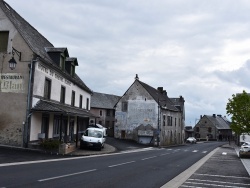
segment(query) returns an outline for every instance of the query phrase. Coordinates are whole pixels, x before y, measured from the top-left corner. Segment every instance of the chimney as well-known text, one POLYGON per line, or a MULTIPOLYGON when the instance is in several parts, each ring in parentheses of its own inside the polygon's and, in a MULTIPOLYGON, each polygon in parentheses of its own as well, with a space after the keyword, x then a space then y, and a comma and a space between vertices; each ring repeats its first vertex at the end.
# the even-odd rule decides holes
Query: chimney
POLYGON ((221 117, 223 116, 219 114, 216 116, 221 117))
POLYGON ((167 96, 167 93, 165 89, 164 91, 163 89, 162 94, 167 96))
POLYGON ((202 119, 202 115, 200 115, 200 119, 202 119))
POLYGON ((213 117, 216 118, 216 114, 213 114, 213 117))
POLYGON ((135 80, 139 80, 138 74, 136 74, 135 80))
POLYGON ((157 90, 160 91, 161 94, 163 91, 163 87, 158 87, 157 90))

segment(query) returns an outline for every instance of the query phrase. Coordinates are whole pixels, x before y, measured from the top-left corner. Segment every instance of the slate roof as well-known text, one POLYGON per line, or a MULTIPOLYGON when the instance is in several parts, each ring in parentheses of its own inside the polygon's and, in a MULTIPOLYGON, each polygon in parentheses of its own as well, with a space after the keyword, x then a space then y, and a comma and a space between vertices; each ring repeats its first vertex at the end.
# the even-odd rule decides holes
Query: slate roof
POLYGON ((4 1, 0 0, 0 7, 15 27, 26 42, 32 51, 41 58, 46 63, 50 65, 54 66, 54 68, 63 75, 68 77, 66 78, 70 80, 70 81, 74 83, 87 92, 92 94, 92 92, 80 78, 75 74, 74 78, 70 76, 66 73, 60 70, 60 69, 52 60, 49 56, 47 52, 47 50, 51 52, 53 51, 66 50, 67 54, 68 54, 67 48, 55 48, 52 43, 51 43, 41 34, 32 26, 24 19, 9 5, 4 1))
POLYGON ((163 94, 158 90, 152 87, 145 83, 138 80, 135 81, 137 81, 143 86, 154 99, 161 107, 165 106, 168 110, 175 111, 180 111, 179 109, 175 107, 175 105, 171 100, 166 94, 163 94))
POLYGON ((231 129, 230 126, 230 121, 225 117, 220 116, 216 115, 218 116, 214 115, 216 116, 203 115, 206 117, 212 122, 214 126, 216 126, 217 129, 231 129))
POLYGON ((91 105, 90 103, 91 108, 98 108, 109 109, 113 109, 115 105, 121 97, 119 96, 108 94, 101 93, 95 92, 93 92, 93 94, 91 98, 91 105))
POLYGON ((88 111, 86 109, 82 109, 75 107, 74 107, 67 105, 55 102, 43 100, 39 100, 35 106, 31 109, 31 111, 40 112, 59 113, 57 114, 71 115, 83 117, 96 117, 96 116, 92 114, 88 111))
POLYGON ((15 10, 11 8, 12 7, 5 2, 6 1, 0 0, 0 6, 3 11, 13 24, 24 39, 27 43, 31 49, 31 50, 44 59, 50 62, 50 63, 54 63, 52 61, 45 50, 44 47, 53 47, 53 45, 43 36, 32 26, 18 14, 15 10))

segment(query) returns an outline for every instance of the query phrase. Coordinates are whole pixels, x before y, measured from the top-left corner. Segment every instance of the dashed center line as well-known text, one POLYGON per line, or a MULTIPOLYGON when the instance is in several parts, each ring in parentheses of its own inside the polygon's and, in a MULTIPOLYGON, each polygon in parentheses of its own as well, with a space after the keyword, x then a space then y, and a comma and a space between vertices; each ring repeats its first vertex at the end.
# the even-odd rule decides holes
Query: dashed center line
POLYGON ((154 156, 150 157, 141 159, 142 160, 146 160, 151 159, 156 157, 158 156, 154 156))
POLYGON ((131 161, 123 163, 122 163, 109 166, 107 166, 111 168, 114 167, 119 166, 131 163, 134 163, 136 161, 131 161))
POLYGON ((194 150, 191 152, 198 152, 198 150, 194 150))

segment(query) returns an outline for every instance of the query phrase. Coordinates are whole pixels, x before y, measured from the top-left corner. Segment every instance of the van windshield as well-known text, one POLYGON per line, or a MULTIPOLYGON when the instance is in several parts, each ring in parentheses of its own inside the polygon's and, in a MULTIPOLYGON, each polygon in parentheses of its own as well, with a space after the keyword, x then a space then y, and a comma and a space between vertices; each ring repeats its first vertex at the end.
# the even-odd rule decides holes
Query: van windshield
POLYGON ((93 130, 87 130, 84 135, 86 136, 98 138, 102 138, 102 132, 101 131, 93 130))

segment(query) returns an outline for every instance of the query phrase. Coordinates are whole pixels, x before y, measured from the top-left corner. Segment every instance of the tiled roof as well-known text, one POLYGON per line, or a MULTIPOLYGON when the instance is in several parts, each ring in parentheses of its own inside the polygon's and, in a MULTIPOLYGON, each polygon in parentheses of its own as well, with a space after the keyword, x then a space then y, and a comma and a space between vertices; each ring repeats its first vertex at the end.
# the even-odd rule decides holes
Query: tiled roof
POLYGON ((138 80, 137 80, 148 92, 154 99, 157 103, 159 100, 159 104, 161 107, 165 106, 168 110, 174 111, 178 111, 180 110, 176 108, 174 104, 166 94, 163 94, 158 90, 152 87, 145 83, 138 80))
POLYGON ((96 116, 90 113, 90 112, 85 109, 81 109, 76 107, 74 107, 67 105, 55 102, 42 100, 39 100, 35 106, 30 110, 33 111, 40 112, 44 112, 57 113, 66 115, 73 115, 83 117, 94 117, 96 116))
POLYGON ((75 74, 74 77, 69 76, 68 74, 60 70, 60 69, 52 60, 49 56, 47 52, 53 52, 58 51, 56 52, 65 51, 65 49, 68 56, 68 53, 67 48, 55 48, 52 43, 51 43, 41 34, 32 26, 24 19, 9 5, 4 1, 0 0, 0 7, 15 27, 23 38, 27 43, 31 50, 37 55, 44 60, 44 62, 53 66, 59 72, 64 75, 67 75, 68 80, 69 79, 81 88, 89 93, 92 93, 91 89, 87 87, 85 83, 75 74))
POLYGON ((214 125, 215 125, 217 129, 230 129, 230 123, 228 119, 224 117, 216 115, 211 116, 207 115, 203 115, 206 116, 213 124, 214 125))
POLYGON ((91 98, 91 108, 98 108, 109 109, 113 109, 115 104, 116 104, 121 97, 119 96, 108 94, 93 92, 93 94, 91 98))

